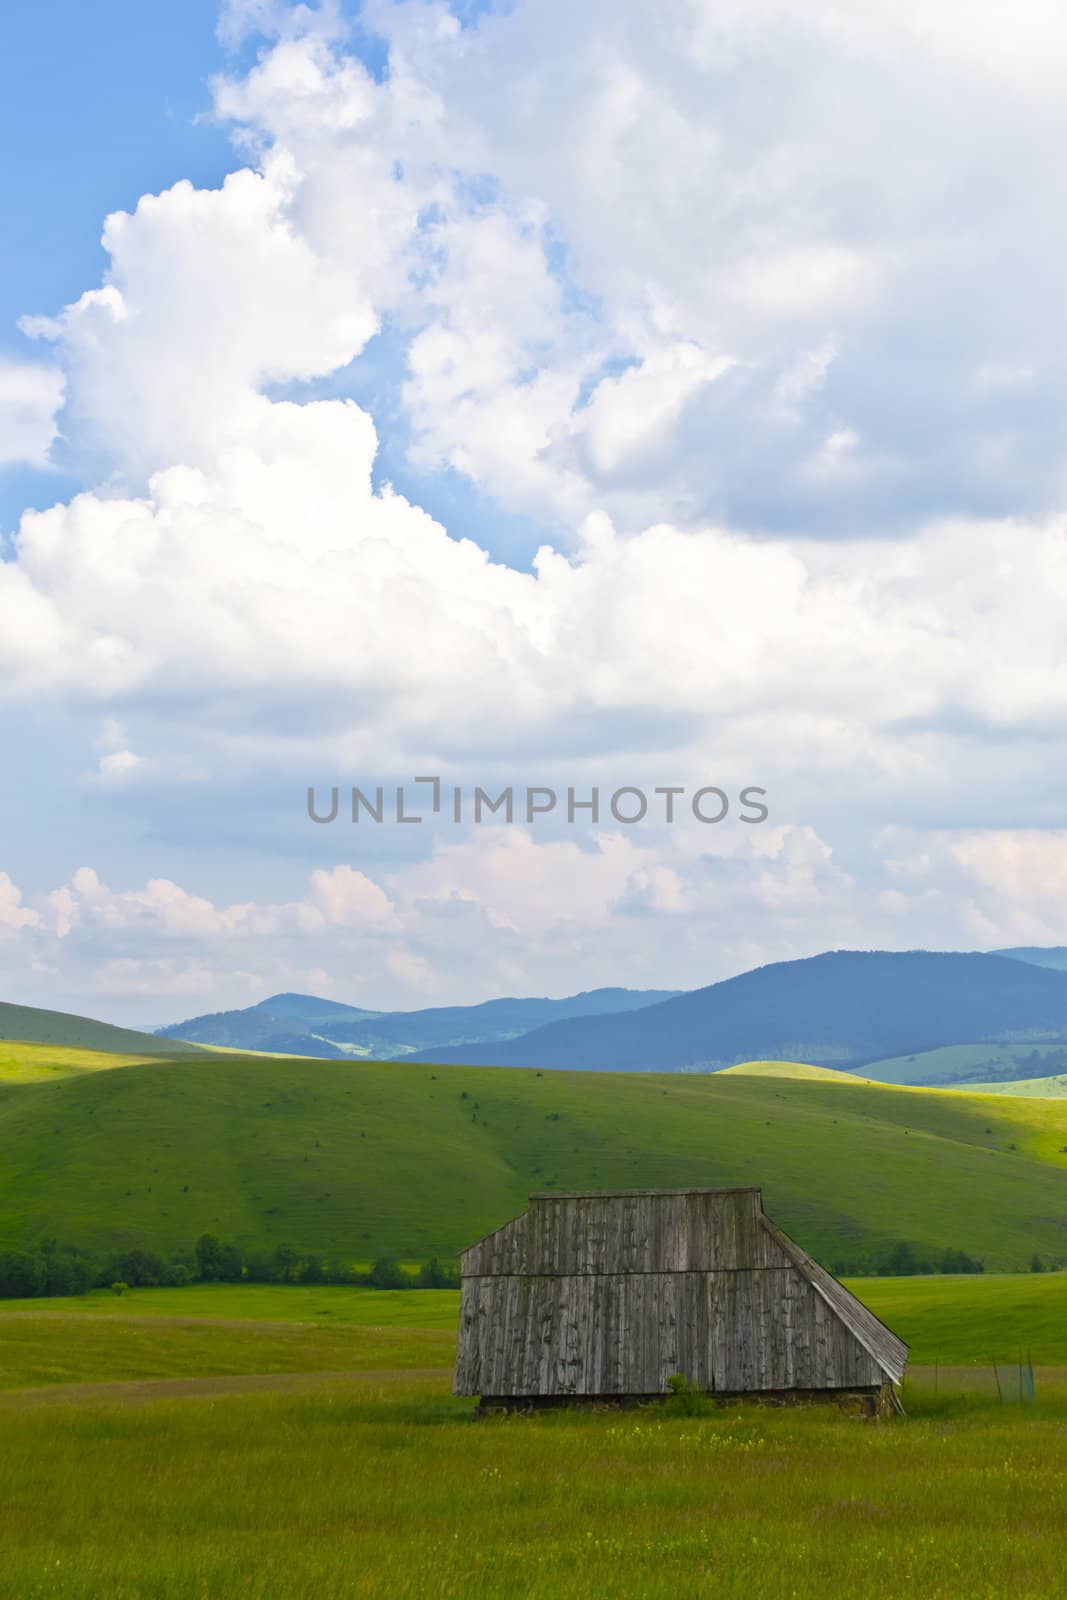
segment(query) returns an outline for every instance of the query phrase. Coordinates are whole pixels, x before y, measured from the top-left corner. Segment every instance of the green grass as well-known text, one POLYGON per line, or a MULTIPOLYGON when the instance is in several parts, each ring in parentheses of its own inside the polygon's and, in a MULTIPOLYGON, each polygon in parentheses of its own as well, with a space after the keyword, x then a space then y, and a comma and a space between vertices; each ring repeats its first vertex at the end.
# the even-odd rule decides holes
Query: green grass
MULTIPOLYGON (((119 1296, 103 1290, 81 1297, 0 1301, 0 1360, 16 1370, 10 1340, 23 1340, 18 1327, 32 1323, 46 1330, 42 1337, 57 1344, 93 1339, 99 1377, 115 1376, 102 1352, 111 1347, 122 1355, 125 1325, 139 1328, 154 1321, 184 1325, 199 1318, 209 1325, 250 1326, 258 1322, 274 1328, 287 1323, 345 1339, 349 1330, 392 1329, 399 1335, 436 1332, 452 1340, 458 1323, 458 1291, 382 1291, 327 1286, 197 1285, 179 1289, 132 1289, 119 1296), (76 1341, 69 1331, 76 1317, 76 1341)), ((962 1364, 1014 1359, 1021 1350, 1039 1363, 1067 1367, 1067 1273, 847 1279, 850 1289, 909 1344, 912 1364, 962 1364)), ((240 1343, 239 1365, 217 1369, 249 1372, 275 1370, 242 1363, 255 1356, 255 1343, 240 1343)), ((317 1355, 310 1365, 277 1370, 319 1370, 317 1355)), ((170 1369, 161 1367, 156 1375, 167 1376, 170 1369)))
POLYGON ((949 1600, 1044 1600, 1063 1591, 1062 1530, 1067 1520, 1067 1400, 1055 1394, 1032 1413, 942 1401, 925 1414, 874 1426, 828 1412, 732 1408, 703 1419, 656 1413, 571 1414, 472 1423, 469 1403, 450 1400, 438 1380, 401 1379, 367 1384, 356 1380, 298 1396, 257 1394, 124 1407, 109 1402, 4 1412, 0 1472, 1 1594, 23 1600, 343 1600, 450 1600, 469 1596, 513 1600, 689 1600, 822 1600, 835 1594, 889 1600, 911 1595, 949 1600))
POLYGON ((1060 1075, 1039 1078, 968 1084, 961 1084, 960 1088, 988 1094, 1010 1095, 1032 1098, 1067 1098, 1067 1075, 1060 1075))
POLYGON ((806 1063, 770 1060, 753 1060, 722 1069, 722 1073, 728 1075, 814 1080, 849 1084, 869 1081, 857 1075, 806 1063))
POLYGON ((456 1330, 460 1294, 455 1290, 381 1290, 325 1285, 196 1284, 180 1288, 129 1288, 119 1295, 104 1289, 80 1296, 0 1300, 0 1336, 5 1313, 60 1313, 119 1321, 149 1317, 317 1322, 359 1326, 382 1326, 456 1330))
POLYGON ((910 1362, 963 1364, 1015 1359, 1030 1352, 1035 1363, 1067 1366, 1067 1272, 1040 1274, 848 1279, 848 1287, 910 1345, 910 1362))
POLYGON ((4 1002, 0 1002, 0 1041, 33 1042, 139 1056, 194 1056, 201 1052, 202 1047, 182 1041, 159 1038, 153 1035, 100 1022, 96 1020, 71 1014, 4 1002))
POLYGON ((471 1401, 451 1399, 447 1380, 454 1333, 414 1324, 455 1320, 456 1294, 246 1286, 134 1291, 38 1305, 0 1304, 0 1595, 16 1600, 275 1600, 507 1596, 509 1600, 661 1600, 706 1595, 715 1600, 818 1600, 837 1594, 887 1600, 913 1595, 948 1600, 1041 1600, 1062 1592, 1062 1529, 1067 1521, 1067 1275, 859 1281, 852 1286, 910 1340, 920 1361, 942 1360, 937 1391, 929 1368, 905 1383, 906 1418, 870 1425, 829 1410, 734 1406, 692 1418, 657 1410, 557 1414, 473 1422, 471 1401), (999 1406, 991 1376, 982 1386, 944 1369, 947 1362, 1010 1357, 1024 1328, 1041 1362, 1036 1406, 999 1406), (63 1392, 57 1384, 205 1376, 220 1380, 191 1398, 163 1398, 145 1387, 63 1392), (348 1373, 294 1393, 225 1393, 229 1374, 348 1373))
POLYGON ((249 1374, 333 1372, 406 1368, 449 1368, 454 1360, 454 1333, 433 1330, 303 1325, 296 1322, 234 1324, 214 1323, 205 1318, 169 1319, 158 1315, 120 1320, 40 1312, 0 1318, 0 1391, 48 1385, 249 1374))
POLYGON ((388 1248, 409 1261, 453 1253, 521 1210, 532 1189, 762 1183, 768 1212, 810 1250, 831 1263, 884 1240, 905 1239, 922 1251, 962 1248, 996 1270, 1025 1267, 1035 1249, 1051 1260, 1067 1259, 1062 1220, 1067 1200, 1067 1102, 897 1088, 860 1082, 723 1073, 711 1076, 559 1073, 524 1070, 205 1056, 47 1082, 0 1085, 0 1248, 49 1237, 88 1247, 143 1244, 164 1251, 186 1248, 205 1230, 265 1247, 282 1243, 365 1261, 388 1248))
POLYGON ((887 1059, 867 1064, 861 1069, 867 1078, 886 1083, 954 1086, 988 1081, 1005 1081, 1015 1078, 1033 1078, 1058 1071, 1067 1063, 1067 1046, 1060 1044, 957 1044, 911 1055, 887 1059))
POLYGON ((18 1083, 52 1082, 62 1078, 121 1067, 145 1064, 146 1054, 127 1054, 32 1042, 0 1040, 0 1085, 18 1083))

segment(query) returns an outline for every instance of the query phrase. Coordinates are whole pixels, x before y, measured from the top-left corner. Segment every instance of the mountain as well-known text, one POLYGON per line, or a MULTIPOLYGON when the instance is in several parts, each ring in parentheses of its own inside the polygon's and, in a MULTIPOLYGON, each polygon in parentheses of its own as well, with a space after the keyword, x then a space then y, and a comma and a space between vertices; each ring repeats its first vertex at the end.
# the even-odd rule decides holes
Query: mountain
POLYGON ((418 1052, 423 1061, 607 1071, 710 1071, 755 1058, 796 1060, 849 1069, 962 1041, 1067 1041, 1067 974, 998 955, 967 953, 837 951, 798 961, 773 964, 645 1008, 630 1015, 578 1018, 543 1026, 517 1040, 418 1052))
POLYGON ((378 1013, 320 997, 294 993, 283 993, 271 997, 250 1010, 267 1009, 274 1017, 296 1019, 301 1021, 317 1023, 332 1020, 370 1018, 378 1013))
POLYGON ((152 1034, 118 1027, 73 1014, 0 1002, 0 1039, 78 1047, 140 1057, 201 1054, 187 1043, 165 1041, 152 1034))
POLYGON ((992 953, 1028 963, 1054 969, 1067 971, 1067 947, 1014 947, 996 951, 992 953))
POLYGON ((600 1014, 629 1012, 674 996, 679 991, 602 988, 558 1000, 543 998, 505 998, 470 1006, 430 1008, 409 1012, 373 1012, 309 996, 287 994, 270 997, 253 1007, 194 1018, 156 1031, 162 1037, 293 1055, 327 1057, 353 1056, 392 1059, 440 1046, 474 1044, 516 1038, 548 1022, 600 1014))
POLYGON ((0 1088, 0 1250, 52 1237, 68 1245, 187 1250, 205 1230, 251 1246, 299 1248, 364 1261, 389 1248, 407 1260, 452 1254, 521 1210, 532 1189, 762 1184, 769 1212, 827 1264, 879 1262, 895 1241, 907 1241, 923 1256, 955 1248, 984 1259, 988 1270, 1025 1268, 1035 1252, 1067 1266, 1063 1221, 1067 1207, 1067 1102, 876 1086, 843 1074, 795 1077, 793 1065, 703 1076, 612 1075, 257 1058, 226 1056, 146 1064, 0 1088))

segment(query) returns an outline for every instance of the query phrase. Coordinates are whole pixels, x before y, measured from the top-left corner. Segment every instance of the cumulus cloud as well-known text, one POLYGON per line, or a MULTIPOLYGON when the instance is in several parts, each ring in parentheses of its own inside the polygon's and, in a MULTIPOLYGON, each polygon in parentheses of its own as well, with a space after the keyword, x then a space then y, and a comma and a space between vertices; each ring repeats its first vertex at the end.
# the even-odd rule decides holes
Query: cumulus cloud
POLYGON ((64 391, 64 376, 58 367, 0 358, 0 467, 17 464, 43 466, 47 463, 50 449, 57 435, 56 415, 62 403, 64 391))
POLYGON ((0 458, 45 461, 58 422, 86 491, 22 520, 12 559, 0 562, 0 693, 20 716, 54 705, 98 728, 91 801, 164 807, 167 779, 188 771, 328 778, 403 771, 562 767, 580 781, 771 781, 775 822, 744 847, 602 832, 593 840, 409 841, 408 861, 313 868, 305 890, 217 904, 160 867, 141 888, 114 890, 87 868, 25 904, 0 880, 0 920, 19 940, 109 941, 109 993, 144 958, 123 939, 262 941, 272 952, 255 972, 337 971, 321 951, 298 963, 300 942, 356 941, 348 971, 398 986, 457 982, 456 947, 489 952, 485 987, 535 969, 546 984, 575 970, 635 977, 650 917, 716 946, 709 904, 738 923, 731 964, 834 942, 905 941, 909 917, 946 938, 998 942, 998 902, 1050 928, 1032 851, 1049 849, 1067 691, 1061 639, 1067 587, 1061 412, 1064 387, 1059 80, 1067 28, 1040 0, 1018 22, 991 1, 930 11, 906 0, 863 14, 837 0, 655 8, 650 0, 521 0, 464 26, 442 1, 369 4, 360 17, 389 47, 388 71, 375 77, 348 47, 341 9, 229 0, 221 25, 227 41, 266 36, 252 67, 217 78, 216 112, 235 129, 240 167, 215 191, 180 181, 105 222, 105 280, 23 330, 49 344, 56 365, 0 366, 0 458), (545 538, 529 566, 501 558, 495 511, 534 518, 545 538), (468 480, 484 498, 443 523, 418 505, 423 484, 468 480), (987 850, 1012 795, 1015 821, 1044 842, 987 850), (383 481, 379 442, 409 469, 404 495, 383 481), (875 839, 892 822, 919 829, 899 850, 875 839))
POLYGON ((0 876, 0 913, 18 933, 26 973, 46 974, 48 983, 134 1001, 152 993, 201 995, 205 1010, 250 1003, 273 990, 301 986, 372 1005, 417 1006, 427 993, 475 1001, 494 989, 564 993, 574 989, 576 964, 586 985, 618 983, 621 968, 643 986, 697 985, 731 973, 760 944, 742 934, 725 950, 715 936, 726 920, 754 927, 769 908, 778 919, 776 954, 808 953, 812 949, 811 920, 817 910, 826 926, 847 921, 852 883, 811 829, 784 826, 748 836, 699 841, 683 829, 670 839, 613 832, 579 839, 537 839, 523 826, 492 825, 451 841, 436 837, 425 861, 382 867, 373 875, 349 864, 312 870, 297 898, 222 904, 166 878, 116 890, 88 865, 28 908, 10 878, 0 876), (649 920, 667 916, 673 937, 649 949, 649 920), (481 949, 472 971, 471 948, 481 949))
POLYGON ((0 871, 0 929, 15 931, 38 926, 40 918, 36 912, 22 904, 22 893, 6 872, 0 871))

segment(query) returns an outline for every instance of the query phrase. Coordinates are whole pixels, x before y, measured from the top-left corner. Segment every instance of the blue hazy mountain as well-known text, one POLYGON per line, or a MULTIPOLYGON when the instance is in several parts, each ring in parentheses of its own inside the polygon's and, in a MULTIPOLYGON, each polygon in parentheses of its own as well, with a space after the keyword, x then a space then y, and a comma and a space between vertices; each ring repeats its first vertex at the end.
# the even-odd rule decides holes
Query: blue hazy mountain
POLYGON ((625 1015, 588 1016, 556 1021, 514 1040, 420 1051, 419 1060, 585 1070, 710 1071, 752 1059, 783 1059, 854 1070, 873 1062, 967 1041, 1067 1042, 1067 973, 999 954, 837 951, 798 961, 768 965, 625 1015))
POLYGON ((1067 971, 1067 947, 1013 947, 992 952, 1016 960, 1057 970, 1067 971))
POLYGON ((243 1049, 322 1057, 361 1057, 391 1059, 442 1046, 474 1046, 513 1039, 547 1023, 602 1014, 630 1012, 673 996, 678 991, 602 988, 561 999, 535 998, 503 998, 476 1005, 430 1008, 407 1012, 376 1012, 297 993, 272 996, 253 1007, 197 1017, 156 1030, 158 1037, 243 1049))

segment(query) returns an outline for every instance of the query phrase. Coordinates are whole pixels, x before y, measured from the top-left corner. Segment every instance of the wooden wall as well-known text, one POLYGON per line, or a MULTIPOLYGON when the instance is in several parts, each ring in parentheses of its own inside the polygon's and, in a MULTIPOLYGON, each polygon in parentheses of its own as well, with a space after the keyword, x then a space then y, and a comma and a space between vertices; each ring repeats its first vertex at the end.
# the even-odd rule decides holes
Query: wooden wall
POLYGON ((880 1367, 795 1267, 755 1271, 487 1277, 467 1279, 463 1289, 455 1393, 490 1395, 654 1395, 665 1393, 671 1375, 682 1372, 699 1389, 725 1392, 870 1386, 885 1381, 880 1367))
POLYGON ((750 1268, 786 1264, 787 1258, 781 1247, 761 1225, 762 1212, 759 1189, 720 1191, 638 1192, 616 1195, 532 1196, 528 1211, 470 1248, 463 1256, 463 1275, 624 1273, 719 1268, 750 1268))
POLYGON ((758 1189, 533 1196, 528 1211, 465 1252, 455 1392, 494 1397, 664 1394, 670 1377, 678 1372, 702 1390, 724 1393, 875 1386, 886 1381, 878 1336, 903 1371, 906 1348, 764 1216, 758 1189))

